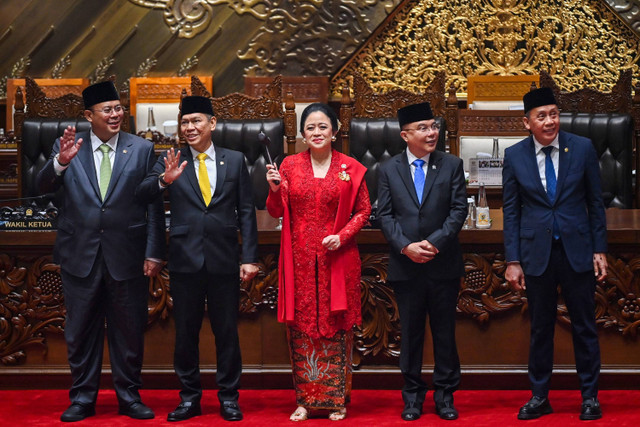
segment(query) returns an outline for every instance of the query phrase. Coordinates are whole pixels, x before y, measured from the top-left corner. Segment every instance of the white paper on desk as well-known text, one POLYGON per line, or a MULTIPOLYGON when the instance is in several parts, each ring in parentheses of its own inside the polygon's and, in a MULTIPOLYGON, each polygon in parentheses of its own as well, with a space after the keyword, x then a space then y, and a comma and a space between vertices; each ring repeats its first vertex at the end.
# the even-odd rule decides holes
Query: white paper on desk
POLYGON ((482 152, 477 152, 476 155, 477 158, 490 158, 492 157, 490 153, 482 152))

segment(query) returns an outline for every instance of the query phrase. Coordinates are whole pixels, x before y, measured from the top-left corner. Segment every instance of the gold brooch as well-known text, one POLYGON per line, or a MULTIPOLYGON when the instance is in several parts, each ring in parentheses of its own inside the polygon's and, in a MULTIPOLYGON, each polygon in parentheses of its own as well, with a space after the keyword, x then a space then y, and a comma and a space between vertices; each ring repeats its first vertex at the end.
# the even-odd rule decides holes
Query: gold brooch
POLYGON ((346 171, 347 164, 342 164, 341 166, 342 170, 343 171, 339 172, 339 178, 344 181, 350 181, 350 176, 346 171))

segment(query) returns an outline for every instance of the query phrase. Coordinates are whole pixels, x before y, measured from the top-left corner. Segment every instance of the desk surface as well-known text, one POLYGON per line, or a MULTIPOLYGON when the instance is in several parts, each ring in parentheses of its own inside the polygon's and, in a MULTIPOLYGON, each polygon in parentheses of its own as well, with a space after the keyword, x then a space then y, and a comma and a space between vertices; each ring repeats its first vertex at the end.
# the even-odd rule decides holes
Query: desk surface
MULTIPOLYGON (((609 244, 640 244, 640 209, 619 209, 613 208, 607 210, 607 230, 609 244)), ((477 229, 461 230, 459 237, 462 244, 503 244, 503 214, 501 209, 491 209, 490 214, 492 221, 492 228, 483 230, 477 229)), ((46 246, 53 245, 55 241, 55 231, 0 231, 0 246, 46 246)), ((258 210, 257 219, 259 234, 259 245, 278 245, 280 241, 280 231, 276 228, 278 224, 278 219, 271 217, 265 210, 258 210)), ((386 244, 384 237, 379 229, 364 229, 359 233, 357 240, 359 244, 386 244)))

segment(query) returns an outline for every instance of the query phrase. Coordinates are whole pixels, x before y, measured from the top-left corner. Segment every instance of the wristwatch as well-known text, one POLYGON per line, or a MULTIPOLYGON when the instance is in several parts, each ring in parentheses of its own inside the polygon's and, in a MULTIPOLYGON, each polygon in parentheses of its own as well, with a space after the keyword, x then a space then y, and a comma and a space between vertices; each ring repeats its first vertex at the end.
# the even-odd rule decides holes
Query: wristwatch
POLYGON ((163 172, 158 176, 161 186, 166 187, 170 185, 171 183, 166 182, 164 179, 165 173, 163 172))
POLYGON ((62 163, 59 158, 60 154, 58 152, 55 156, 56 161, 58 162, 59 166, 64 167, 68 166, 71 163, 62 163))

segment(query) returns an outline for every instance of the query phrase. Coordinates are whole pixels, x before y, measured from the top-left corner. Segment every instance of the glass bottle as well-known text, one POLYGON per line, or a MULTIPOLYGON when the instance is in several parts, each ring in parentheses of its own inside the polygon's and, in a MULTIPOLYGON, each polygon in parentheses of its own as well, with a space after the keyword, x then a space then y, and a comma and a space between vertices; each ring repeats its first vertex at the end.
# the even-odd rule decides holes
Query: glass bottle
POLYGON ((145 138, 151 140, 153 137, 153 131, 157 130, 154 116, 153 107, 149 106, 151 107, 148 107, 148 114, 147 129, 145 134, 145 138))
POLYGON ((486 196, 486 191, 484 182, 479 183, 478 200, 478 205, 476 209, 476 228, 481 229, 488 229, 491 225, 489 209, 486 196))
POLYGON ((493 138, 493 141, 492 158, 496 159, 500 157, 499 150, 499 142, 498 138, 493 138))
POLYGON ((476 215, 476 211, 475 200, 474 196, 470 196, 472 197, 468 197, 467 201, 468 205, 468 212, 467 217, 463 226, 463 229, 472 229, 475 227, 476 215))

